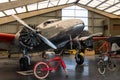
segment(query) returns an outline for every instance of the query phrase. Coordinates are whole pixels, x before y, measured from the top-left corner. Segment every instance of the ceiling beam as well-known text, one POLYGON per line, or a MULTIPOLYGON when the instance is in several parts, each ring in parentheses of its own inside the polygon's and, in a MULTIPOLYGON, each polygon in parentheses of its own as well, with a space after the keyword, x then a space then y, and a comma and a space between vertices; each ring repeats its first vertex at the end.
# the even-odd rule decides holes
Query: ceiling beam
POLYGON ((98 10, 98 9, 86 6, 79 3, 77 4, 76 5, 86 9, 97 13, 105 16, 111 18, 116 18, 120 19, 120 16, 119 16, 105 12, 106 11, 98 10))
MULTIPOLYGON (((45 8, 37 11, 33 11, 25 13, 20 14, 16 15, 22 19, 31 17, 36 16, 42 14, 43 14, 57 10, 67 7, 75 5, 71 3, 71 4, 62 5, 58 6, 51 7, 49 8, 45 8)), ((3 24, 8 23, 14 21, 16 21, 16 19, 15 19, 11 16, 6 16, 8 17, 4 17, 0 18, 0 24, 3 24)))
POLYGON ((16 0, 18 1, 13 1, 4 3, 0 3, 0 11, 2 11, 15 8, 19 7, 30 4, 44 1, 46 0, 16 0))

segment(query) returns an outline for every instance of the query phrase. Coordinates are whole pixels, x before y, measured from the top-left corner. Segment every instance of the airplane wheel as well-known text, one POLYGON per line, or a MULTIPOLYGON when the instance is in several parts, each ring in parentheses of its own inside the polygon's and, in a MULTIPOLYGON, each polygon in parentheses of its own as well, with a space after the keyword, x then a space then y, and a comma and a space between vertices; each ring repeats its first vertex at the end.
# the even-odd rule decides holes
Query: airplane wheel
POLYGON ((29 63, 29 59, 26 55, 25 57, 23 57, 19 60, 20 68, 20 69, 26 71, 24 70, 29 70, 30 64, 29 63))
POLYGON ((78 65, 82 65, 84 61, 84 57, 78 53, 76 53, 75 58, 76 62, 78 65))

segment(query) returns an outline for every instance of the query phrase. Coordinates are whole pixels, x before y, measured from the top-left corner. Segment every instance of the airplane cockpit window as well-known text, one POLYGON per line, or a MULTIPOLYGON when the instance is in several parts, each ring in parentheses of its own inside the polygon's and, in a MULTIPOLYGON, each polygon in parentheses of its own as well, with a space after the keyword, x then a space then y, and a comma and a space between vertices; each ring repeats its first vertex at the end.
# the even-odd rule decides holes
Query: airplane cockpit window
POLYGON ((48 20, 43 23, 44 27, 48 25, 49 24, 53 23, 60 20, 56 19, 50 19, 52 20, 48 20))
POLYGON ((51 23, 53 23, 53 21, 48 21, 44 23, 44 26, 46 26, 51 23))

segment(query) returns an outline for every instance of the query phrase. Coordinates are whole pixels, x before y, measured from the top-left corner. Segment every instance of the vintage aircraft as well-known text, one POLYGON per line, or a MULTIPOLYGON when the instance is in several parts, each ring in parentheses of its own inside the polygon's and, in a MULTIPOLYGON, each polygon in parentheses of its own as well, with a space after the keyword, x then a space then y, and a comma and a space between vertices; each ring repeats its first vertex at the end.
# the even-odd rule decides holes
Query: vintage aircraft
POLYGON ((80 35, 83 30, 85 26, 84 27, 84 22, 82 20, 78 19, 61 20, 54 19, 48 20, 35 27, 34 26, 30 26, 25 23, 25 22, 15 15, 12 15, 15 19, 23 25, 23 28, 20 30, 15 34, 0 33, 0 49, 9 51, 7 52, 10 53, 23 53, 23 57, 19 60, 21 70, 27 70, 29 68, 30 62, 30 56, 29 58, 28 53, 35 52, 44 51, 51 48, 56 49, 58 49, 66 45, 70 40, 70 39, 74 39, 76 37, 80 35))

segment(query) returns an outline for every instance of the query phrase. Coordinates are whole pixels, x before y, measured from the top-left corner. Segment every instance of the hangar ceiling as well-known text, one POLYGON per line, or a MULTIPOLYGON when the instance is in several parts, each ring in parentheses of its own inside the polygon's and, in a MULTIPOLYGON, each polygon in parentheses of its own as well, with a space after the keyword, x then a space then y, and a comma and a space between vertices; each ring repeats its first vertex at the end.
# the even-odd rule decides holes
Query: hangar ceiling
POLYGON ((0 22, 1 22, 0 24, 3 24, 9 22, 14 21, 14 19, 12 19, 10 15, 12 14, 16 14, 21 18, 26 18, 34 16, 45 13, 56 10, 64 8, 70 6, 74 5, 78 5, 79 6, 87 9, 94 12, 101 14, 110 18, 119 18, 120 20, 120 0, 0 0, 0 22), (5 23, 4 21, 7 19, 7 20, 5 23))

